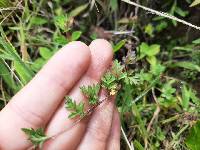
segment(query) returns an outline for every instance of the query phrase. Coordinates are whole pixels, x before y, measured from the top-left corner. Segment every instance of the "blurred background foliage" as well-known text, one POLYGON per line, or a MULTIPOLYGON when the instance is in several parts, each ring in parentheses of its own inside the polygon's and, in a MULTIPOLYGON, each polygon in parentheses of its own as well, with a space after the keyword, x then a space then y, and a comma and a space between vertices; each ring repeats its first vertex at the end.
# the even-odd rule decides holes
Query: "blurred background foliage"
MULTIPOLYGON (((97 38, 103 38, 109 40, 112 44, 116 59, 120 60, 128 72, 129 76, 123 84, 120 91, 117 96, 117 104, 121 119, 121 125, 125 133, 121 141, 121 149, 129 149, 127 141, 124 138, 137 150, 158 150, 163 149, 188 150, 200 150, 200 124, 199 120, 200 108, 200 31, 179 23, 174 20, 170 20, 156 15, 118 0, 84 0, 80 1, 68 0, 23 0, 19 1, 13 0, 0 0, 0 31, 1 35, 0 40, 0 110, 4 107, 13 95, 32 79, 33 77, 56 51, 64 45, 72 41, 80 40, 88 44, 93 40, 97 38)), ((165 12, 196 25, 200 26, 200 13, 199 0, 136 0, 135 2, 152 9, 165 12)))

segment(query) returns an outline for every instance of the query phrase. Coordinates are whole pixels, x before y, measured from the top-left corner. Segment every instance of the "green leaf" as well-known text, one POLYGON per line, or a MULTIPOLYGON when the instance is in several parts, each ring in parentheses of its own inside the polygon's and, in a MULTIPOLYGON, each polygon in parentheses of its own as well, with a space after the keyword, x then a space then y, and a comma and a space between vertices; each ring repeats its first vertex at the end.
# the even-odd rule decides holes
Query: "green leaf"
POLYGON ((82 33, 82 31, 76 31, 72 33, 71 41, 75 41, 79 39, 82 33))
POLYGON ((175 12, 182 17, 186 17, 188 15, 188 11, 185 11, 178 7, 176 7, 175 12))
POLYGON ((143 42, 144 43, 141 43, 140 47, 139 45, 139 49, 140 53, 139 51, 140 57, 139 59, 141 59, 146 56, 146 50, 147 52, 149 48, 148 44, 143 42))
POLYGON ((191 100, 195 105, 199 106, 200 104, 200 100, 197 96, 196 92, 192 90, 191 89, 190 98, 191 96, 191 100))
POLYGON ((166 137, 165 138, 165 133, 162 131, 160 127, 157 127, 156 132, 156 138, 157 136, 158 140, 163 141, 166 137))
POLYGON ((22 64, 17 61, 14 61, 14 67, 21 80, 24 84, 28 83, 28 80, 29 82, 32 78, 32 77, 28 72, 27 74, 27 70, 21 65, 22 64))
POLYGON ((54 34, 53 41, 54 43, 62 46, 65 45, 69 42, 67 38, 65 36, 61 35, 54 34))
POLYGON ((94 85, 96 84, 93 85, 85 86, 80 87, 81 90, 84 95, 88 98, 89 104, 94 105, 96 105, 98 102, 98 96, 100 89, 100 85, 98 84, 94 85))
POLYGON ((191 96, 190 97, 191 89, 186 89, 188 88, 184 85, 182 88, 182 103, 181 101, 182 107, 185 109, 183 110, 188 110, 190 98, 191 96))
POLYGON ((114 75, 118 82, 119 81, 122 79, 126 78, 127 77, 127 73, 125 72, 124 71, 124 66, 122 66, 118 60, 115 60, 113 63, 111 70, 112 74, 114 75))
POLYGON ((48 22, 46 18, 41 18, 43 17, 35 16, 37 17, 32 17, 30 21, 30 24, 33 25, 39 25, 37 26, 45 24, 48 22))
POLYGON ((197 122, 190 130, 189 134, 186 139, 185 142, 187 146, 190 150, 200 150, 200 121, 197 121, 197 122))
POLYGON ((105 73, 101 80, 102 82, 102 87, 103 87, 109 90, 115 90, 117 87, 117 80, 113 74, 109 71, 105 73))
POLYGON ((51 50, 45 47, 40 47, 39 50, 40 57, 41 55, 43 59, 44 58, 46 61, 47 59, 48 61, 49 57, 50 59, 53 54, 51 50))
POLYGON ((147 57, 147 60, 150 64, 155 66, 157 62, 157 60, 155 56, 149 56, 151 57, 147 57))
POLYGON ((191 62, 183 61, 181 62, 177 62, 170 65, 170 67, 179 67, 191 70, 195 70, 199 72, 200 72, 200 67, 197 65, 191 62))
POLYGON ((70 29, 68 25, 69 21, 69 17, 66 15, 59 15, 61 16, 56 16, 54 20, 56 21, 54 21, 56 26, 62 30, 64 32, 66 32, 70 29))
POLYGON ((139 79, 139 75, 134 75, 136 76, 127 76, 124 80, 125 83, 131 85, 138 85, 140 81, 139 79))
POLYGON ((114 53, 121 49, 125 44, 127 40, 126 39, 119 41, 115 46, 114 44, 113 49, 114 53))
POLYGON ((138 142, 140 141, 134 140, 133 145, 134 143, 134 147, 138 150, 144 150, 144 147, 142 146, 143 145, 138 142))
POLYGON ((8 69, 4 63, 2 59, 0 59, 0 75, 5 83, 6 83, 9 88, 15 90, 17 89, 17 86, 13 78, 11 73, 8 69))
POLYGON ((160 45, 154 44, 149 46, 149 50, 147 51, 146 52, 147 55, 150 56, 154 56, 159 53, 160 49, 160 45))
POLYGON ((141 59, 146 56, 150 57, 153 56, 157 55, 159 53, 160 49, 160 45, 156 44, 150 45, 150 46, 146 43, 143 42, 139 47, 140 53, 140 58, 138 59, 141 59))
POLYGON ((22 130, 28 137, 28 138, 32 143, 35 147, 43 148, 42 147, 43 143, 48 139, 50 138, 46 136, 44 132, 44 129, 40 128, 35 130, 36 129, 28 128, 22 128, 22 130))
POLYGON ((149 24, 145 26, 145 34, 146 32, 149 36, 153 37, 153 33, 154 29, 153 25, 150 23, 149 24))
POLYGON ((200 4, 200 0, 196 0, 189 6, 192 7, 193 7, 200 4))
POLYGON ((31 64, 31 68, 35 71, 38 72, 46 62, 47 61, 42 58, 37 58, 39 59, 36 59, 32 65, 31 64))
POLYGON ((155 76, 159 75, 164 72, 166 67, 159 63, 155 64, 150 66, 152 67, 150 69, 152 70, 150 70, 152 74, 157 75, 155 76))
POLYGON ((191 42, 194 44, 200 44, 200 38, 197 39, 191 42))
POLYGON ((2 37, 0 39, 0 46, 4 49, 3 53, 10 57, 11 58, 12 58, 14 63, 15 69, 20 78, 23 82, 25 84, 29 82, 32 78, 34 75, 33 71, 31 69, 28 64, 27 64, 22 60, 13 46, 8 40, 6 37, 6 36, 2 28, 0 26, 1 35, 2 37))
POLYGON ((73 99, 68 96, 66 96, 65 107, 66 109, 70 110, 71 113, 69 114, 68 118, 83 117, 85 115, 84 110, 84 104, 85 103, 81 102, 78 104, 77 105, 76 101, 71 100, 73 99))
POLYGON ((72 17, 76 17, 77 16, 85 10, 88 6, 88 4, 83 4, 85 5, 80 5, 82 6, 77 7, 69 13, 69 16, 72 17))
POLYGON ((156 29, 157 32, 160 32, 168 27, 168 23, 165 21, 161 21, 161 23, 160 21, 158 25, 157 23, 155 30, 156 29))
POLYGON ((172 106, 176 105, 177 101, 174 95, 176 91, 176 89, 172 87, 172 84, 176 81, 172 80, 168 82, 163 85, 161 90, 161 94, 159 98, 158 98, 160 105, 167 108, 172 106))

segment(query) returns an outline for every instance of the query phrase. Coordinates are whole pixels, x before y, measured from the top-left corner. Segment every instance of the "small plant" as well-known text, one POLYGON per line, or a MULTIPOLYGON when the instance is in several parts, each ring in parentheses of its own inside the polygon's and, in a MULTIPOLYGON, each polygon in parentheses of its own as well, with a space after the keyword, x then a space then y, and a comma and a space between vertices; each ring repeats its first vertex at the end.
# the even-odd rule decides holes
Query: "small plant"
POLYGON ((50 138, 46 136, 44 132, 44 129, 40 128, 35 130, 31 128, 30 129, 28 128, 22 128, 22 131, 28 135, 29 139, 35 147, 37 147, 41 148, 44 142, 48 139, 50 138))
POLYGON ((97 104, 98 100, 98 94, 100 89, 100 85, 98 84, 90 86, 84 86, 80 87, 81 90, 84 95, 88 98, 89 104, 93 105, 97 104))
POLYGON ((102 87, 106 88, 107 89, 110 91, 115 90, 117 88, 116 77, 112 75, 112 73, 111 72, 107 72, 102 79, 102 87))
MULTIPOLYGON (((127 73, 125 71, 124 67, 116 60, 115 60, 111 69, 105 73, 101 80, 102 82, 99 84, 95 84, 87 86, 84 86, 80 87, 81 91, 83 94, 88 100, 89 104, 91 107, 89 110, 85 111, 84 104, 83 102, 77 103, 71 97, 67 96, 65 98, 66 102, 65 103, 65 108, 70 111, 68 118, 72 119, 75 118, 79 118, 79 121, 89 114, 94 111, 94 109, 101 103, 98 101, 99 97, 99 92, 101 88, 103 88, 109 92, 107 96, 104 100, 100 101, 103 102, 108 99, 109 99, 109 96, 115 95, 119 89, 121 80, 126 78, 127 77, 127 73)), ((33 129, 23 128, 22 131, 24 131, 27 136, 28 136, 30 141, 37 147, 37 146, 41 148, 43 143, 51 137, 49 137, 45 136, 44 132, 45 131, 41 128, 35 130, 33 129)))
POLYGON ((70 110, 71 112, 71 114, 67 117, 71 118, 74 118, 78 116, 83 117, 84 115, 84 104, 82 102, 78 104, 69 97, 68 96, 66 97, 65 108, 70 110))

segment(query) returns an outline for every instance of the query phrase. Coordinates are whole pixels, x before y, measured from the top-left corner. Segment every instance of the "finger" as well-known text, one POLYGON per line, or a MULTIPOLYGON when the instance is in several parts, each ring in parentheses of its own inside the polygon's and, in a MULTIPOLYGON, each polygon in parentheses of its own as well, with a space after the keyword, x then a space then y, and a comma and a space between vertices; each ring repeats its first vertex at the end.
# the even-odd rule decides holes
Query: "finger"
POLYGON ((8 149, 16 145, 19 149, 23 149, 25 147, 30 144, 26 139, 27 139, 26 135, 21 131, 21 128, 30 128, 28 127, 37 128, 43 126, 47 123, 49 119, 56 109, 62 100, 65 94, 69 92, 69 91, 85 72, 88 68, 90 61, 90 52, 89 47, 84 44, 80 42, 72 42, 64 47, 53 56, 53 57, 44 67, 33 79, 30 83, 23 88, 19 93, 14 96, 9 104, 4 108, 0 114, 0 122, 1 126, 0 131, 1 135, 0 138, 0 142, 2 145, 6 145, 8 149))
MULTIPOLYGON (((69 96, 74 100, 78 102, 82 101, 87 102, 84 98, 85 98, 81 92, 80 87, 84 85, 91 85, 98 82, 111 63, 113 54, 111 45, 106 41, 101 39, 100 39, 93 41, 89 47, 90 47, 91 53, 91 63, 87 72, 86 73, 73 89, 70 93, 69 96)), ((79 143, 85 131, 87 122, 85 122, 81 121, 68 131, 58 136, 54 139, 49 141, 44 145, 44 149, 52 150, 57 149, 68 149, 72 150, 77 148, 76 147, 79 143)), ((52 119, 47 129, 47 135, 51 136, 65 129, 70 126, 71 126, 74 121, 75 120, 69 119, 67 117, 70 112, 65 109, 64 105, 63 103, 60 107, 60 108, 52 119)))
MULTIPOLYGON (((85 134, 83 139, 80 144, 78 148, 78 150, 94 149, 97 150, 105 150, 107 141, 110 133, 112 123, 115 101, 114 103, 114 98, 110 98, 107 100, 99 106, 98 107, 92 115, 89 123, 85 134)), ((104 99, 105 97, 101 98, 104 99)))
POLYGON ((113 118, 111 130, 108 140, 107 146, 106 150, 120 150, 120 121, 119 112, 118 114, 117 108, 115 108, 113 118))

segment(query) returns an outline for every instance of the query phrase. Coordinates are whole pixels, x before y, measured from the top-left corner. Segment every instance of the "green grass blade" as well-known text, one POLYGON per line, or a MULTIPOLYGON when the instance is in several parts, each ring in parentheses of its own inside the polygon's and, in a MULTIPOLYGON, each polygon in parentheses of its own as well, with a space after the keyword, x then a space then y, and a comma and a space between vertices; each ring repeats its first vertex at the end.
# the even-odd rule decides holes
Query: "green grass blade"
POLYGON ((9 70, 4 63, 2 59, 0 59, 0 75, 5 83, 6 83, 9 88, 13 90, 16 90, 17 88, 16 84, 9 70))
POLYGON ((4 50, 6 54, 10 56, 10 57, 14 59, 13 60, 15 68, 16 71, 23 83, 25 84, 29 81, 31 80, 34 75, 34 73, 28 66, 20 57, 15 49, 11 43, 7 40, 2 28, 0 28, 2 37, 0 37, 0 45, 4 50))

